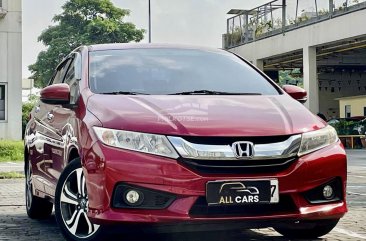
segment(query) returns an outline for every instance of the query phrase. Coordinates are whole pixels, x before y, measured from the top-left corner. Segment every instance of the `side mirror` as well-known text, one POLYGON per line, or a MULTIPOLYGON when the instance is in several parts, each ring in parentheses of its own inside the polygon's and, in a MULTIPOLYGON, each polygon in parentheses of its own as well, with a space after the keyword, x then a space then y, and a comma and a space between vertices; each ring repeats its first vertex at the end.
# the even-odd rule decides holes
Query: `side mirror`
POLYGON ((283 90, 293 98, 301 103, 305 103, 307 100, 307 91, 300 87, 292 85, 284 85, 283 88, 283 90))
POLYGON ((70 88, 68 84, 62 83, 60 84, 55 84, 44 88, 40 93, 40 99, 43 103, 57 105, 62 105, 69 104, 70 102, 70 88))

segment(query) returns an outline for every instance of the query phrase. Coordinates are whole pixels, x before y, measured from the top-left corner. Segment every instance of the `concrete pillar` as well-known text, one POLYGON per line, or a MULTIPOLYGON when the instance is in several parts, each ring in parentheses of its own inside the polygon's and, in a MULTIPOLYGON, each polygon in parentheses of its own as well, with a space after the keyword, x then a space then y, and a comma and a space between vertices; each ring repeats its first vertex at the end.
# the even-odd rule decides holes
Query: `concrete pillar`
POLYGON ((304 87, 308 94, 308 100, 305 105, 305 106, 316 115, 319 111, 319 92, 317 74, 316 50, 316 47, 308 47, 308 46, 303 48, 303 73, 304 87))
POLYGON ((257 59, 254 61, 254 65, 262 71, 263 71, 264 67, 264 63, 263 60, 259 59, 257 59))

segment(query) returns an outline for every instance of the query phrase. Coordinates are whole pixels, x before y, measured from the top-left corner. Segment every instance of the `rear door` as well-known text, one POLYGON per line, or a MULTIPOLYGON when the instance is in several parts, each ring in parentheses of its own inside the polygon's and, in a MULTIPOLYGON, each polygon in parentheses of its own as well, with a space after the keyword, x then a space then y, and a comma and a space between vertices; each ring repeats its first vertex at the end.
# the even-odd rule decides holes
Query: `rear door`
POLYGON ((48 155, 45 155, 45 171, 50 178, 49 180, 52 184, 52 189, 50 194, 54 193, 57 182, 63 170, 68 163, 69 154, 72 148, 77 148, 75 133, 77 129, 77 122, 75 116, 75 111, 79 94, 79 82, 75 77, 75 65, 82 64, 79 60, 79 54, 76 53, 70 56, 68 67, 62 82, 68 84, 70 87, 70 104, 62 106, 60 105, 54 105, 50 111, 52 115, 52 121, 48 122, 52 131, 52 135, 55 137, 53 142, 49 144, 48 155))

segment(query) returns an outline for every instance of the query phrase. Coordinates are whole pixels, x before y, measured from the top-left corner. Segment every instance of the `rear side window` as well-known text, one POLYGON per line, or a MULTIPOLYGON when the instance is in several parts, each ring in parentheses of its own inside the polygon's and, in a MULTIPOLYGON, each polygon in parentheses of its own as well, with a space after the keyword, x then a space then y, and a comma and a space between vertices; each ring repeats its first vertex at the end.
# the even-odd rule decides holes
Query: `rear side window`
POLYGON ((50 85, 53 84, 57 84, 62 83, 66 72, 70 63, 70 59, 69 59, 65 61, 58 67, 54 76, 50 83, 50 85))
POLYGON ((64 83, 68 84, 70 87, 70 103, 75 105, 79 96, 79 85, 75 75, 75 66, 79 65, 80 63, 80 62, 77 58, 77 56, 75 56, 70 63, 69 66, 68 70, 65 75, 64 83))
POLYGON ((118 50, 96 51, 90 53, 89 82, 91 90, 95 93, 107 93, 119 91, 144 93, 148 94, 161 95, 200 90, 220 91, 221 92, 258 94, 267 95, 279 95, 278 90, 264 77, 244 61, 231 53, 203 50, 150 48, 152 49, 132 49, 118 50))

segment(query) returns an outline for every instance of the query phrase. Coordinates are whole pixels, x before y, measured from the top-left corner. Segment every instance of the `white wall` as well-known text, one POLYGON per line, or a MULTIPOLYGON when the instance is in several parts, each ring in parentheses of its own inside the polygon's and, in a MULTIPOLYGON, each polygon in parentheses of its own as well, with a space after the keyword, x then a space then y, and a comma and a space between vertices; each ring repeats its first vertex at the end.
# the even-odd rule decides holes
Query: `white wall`
MULTIPOLYGON (((317 47, 343 40, 351 39, 357 37, 366 36, 366 9, 364 9, 327 20, 311 25, 287 32, 283 35, 281 34, 230 49, 228 50, 242 56, 254 64, 259 63, 264 59, 277 56, 296 51, 302 51, 305 57, 303 62, 304 68, 304 86, 310 95, 306 106, 314 113, 320 112, 327 113, 329 108, 336 108, 336 113, 328 113, 338 115, 338 111, 339 107, 338 102, 333 99, 351 95, 357 95, 358 87, 350 90, 346 86, 342 94, 337 91, 333 93, 325 93, 319 90, 319 96, 317 93, 316 63, 315 54, 309 55, 309 50, 313 50, 317 47)), ((336 85, 336 90, 338 90, 338 85, 336 85)))
POLYGON ((366 95, 366 73, 353 73, 348 71, 343 73, 335 72, 337 73, 320 73, 318 76, 320 88, 319 93, 319 108, 321 113, 325 114, 328 118, 334 116, 339 118, 339 101, 334 99, 351 96, 366 95), (334 88, 334 92, 331 91, 332 87, 334 88))
POLYGON ((21 123, 21 101, 22 97, 21 92, 21 82, 22 78, 21 74, 22 70, 21 66, 22 52, 22 45, 21 4, 21 0, 3 0, 3 8, 8 11, 7 15, 2 19, 0 19, 0 83, 7 83, 7 104, 7 120, 4 121, 0 121, 0 139, 9 139, 20 140, 22 136, 21 123))
POLYGON ((357 96, 340 99, 339 98, 340 112, 340 116, 341 118, 345 118, 345 108, 348 104, 351 108, 351 117, 358 116, 363 116, 365 115, 364 110, 365 107, 366 109, 366 95, 362 95, 364 96, 357 96))

